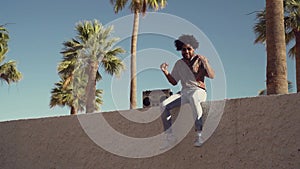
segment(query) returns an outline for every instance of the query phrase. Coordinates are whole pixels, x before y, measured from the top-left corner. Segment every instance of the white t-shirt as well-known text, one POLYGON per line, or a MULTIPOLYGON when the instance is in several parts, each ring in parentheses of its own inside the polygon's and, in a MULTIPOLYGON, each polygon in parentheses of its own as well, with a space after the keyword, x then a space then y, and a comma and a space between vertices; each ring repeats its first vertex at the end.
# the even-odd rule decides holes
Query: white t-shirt
POLYGON ((189 66, 185 63, 183 59, 181 59, 177 61, 176 62, 171 73, 171 76, 178 82, 180 81, 182 86, 182 90, 185 89, 199 89, 199 82, 196 80, 195 75, 191 70, 189 66))

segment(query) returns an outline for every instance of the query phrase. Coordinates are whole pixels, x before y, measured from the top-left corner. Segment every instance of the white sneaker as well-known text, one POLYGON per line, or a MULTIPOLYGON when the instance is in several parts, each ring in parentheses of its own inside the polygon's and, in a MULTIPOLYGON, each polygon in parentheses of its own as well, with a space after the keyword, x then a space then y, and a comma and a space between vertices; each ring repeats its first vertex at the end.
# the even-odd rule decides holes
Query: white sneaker
POLYGON ((172 134, 168 133, 163 141, 163 142, 160 146, 160 150, 163 150, 168 148, 174 145, 175 145, 176 141, 177 143, 177 138, 172 134))
POLYGON ((204 142, 203 137, 202 139, 201 133, 197 133, 196 140, 195 138, 194 145, 196 147, 200 147, 204 142))

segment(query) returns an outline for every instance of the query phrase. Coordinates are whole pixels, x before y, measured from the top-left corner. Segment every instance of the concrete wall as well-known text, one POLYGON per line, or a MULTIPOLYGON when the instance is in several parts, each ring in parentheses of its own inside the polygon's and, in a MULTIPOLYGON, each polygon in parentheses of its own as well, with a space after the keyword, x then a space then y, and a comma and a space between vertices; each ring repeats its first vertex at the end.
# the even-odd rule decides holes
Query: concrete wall
MULTIPOLYGON (((133 158, 120 156, 103 149, 96 141, 106 140, 106 137, 90 138, 90 134, 98 135, 100 125, 99 118, 101 116, 117 131, 133 138, 151 137, 161 133, 162 129, 160 118, 150 122, 138 123, 127 120, 117 112, 96 113, 74 116, 69 116, 0 122, 0 169, 103 169, 146 169, 150 168, 161 169, 171 168, 182 169, 197 169, 202 168, 227 169, 231 168, 238 169, 300 169, 300 95, 295 93, 290 95, 268 96, 252 98, 235 99, 216 102, 204 103, 205 111, 210 113, 205 115, 206 119, 210 118, 219 124, 216 129, 208 139, 201 148, 192 147, 194 132, 192 128, 183 139, 174 147, 163 153, 144 158, 133 158), (225 105, 224 110, 219 117, 209 115, 220 114, 215 112, 221 110, 210 108, 214 105, 225 105)), ((110 144, 126 150, 125 144, 120 145, 117 141, 111 140, 110 144)), ((159 112, 159 108, 155 108, 150 111, 138 110, 141 114, 145 111, 149 114, 159 112)), ((189 106, 185 105, 181 110, 190 111, 189 106)), ((206 121, 205 125, 207 130, 213 130, 206 121)), ((123 114, 129 114, 133 111, 122 111, 123 114)), ((128 143, 128 147, 133 146, 128 143)))

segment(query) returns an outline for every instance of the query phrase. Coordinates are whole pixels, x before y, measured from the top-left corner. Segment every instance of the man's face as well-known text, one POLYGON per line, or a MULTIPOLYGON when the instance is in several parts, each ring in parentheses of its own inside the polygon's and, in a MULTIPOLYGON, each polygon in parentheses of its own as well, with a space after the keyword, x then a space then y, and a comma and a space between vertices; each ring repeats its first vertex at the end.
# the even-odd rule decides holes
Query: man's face
POLYGON ((192 46, 188 44, 184 44, 182 47, 181 54, 182 52, 182 55, 184 58, 189 60, 190 59, 194 56, 194 50, 192 46))

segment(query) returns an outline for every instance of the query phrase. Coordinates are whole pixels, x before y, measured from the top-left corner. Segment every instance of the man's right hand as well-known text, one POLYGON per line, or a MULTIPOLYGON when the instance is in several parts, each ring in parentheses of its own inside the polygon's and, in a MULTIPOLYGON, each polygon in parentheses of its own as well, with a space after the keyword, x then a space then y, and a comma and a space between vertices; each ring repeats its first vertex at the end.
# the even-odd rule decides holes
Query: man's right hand
POLYGON ((168 69, 167 71, 168 65, 167 63, 162 63, 160 66, 161 69, 166 76, 168 73, 168 69))

